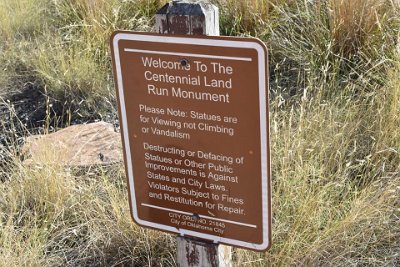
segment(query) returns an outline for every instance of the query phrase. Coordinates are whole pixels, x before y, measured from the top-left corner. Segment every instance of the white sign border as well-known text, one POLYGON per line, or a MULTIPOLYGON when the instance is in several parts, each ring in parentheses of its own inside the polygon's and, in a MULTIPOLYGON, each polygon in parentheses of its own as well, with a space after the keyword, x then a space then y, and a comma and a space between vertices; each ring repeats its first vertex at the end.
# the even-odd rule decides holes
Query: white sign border
POLYGON ((267 134, 268 128, 266 109, 267 102, 266 73, 267 62, 264 48, 260 43, 256 42, 243 41, 220 39, 208 39, 181 37, 165 36, 150 35, 133 32, 117 32, 112 38, 113 49, 117 80, 122 124, 126 155, 128 176, 130 188, 132 215, 135 221, 141 225, 176 233, 182 235, 194 236, 205 239, 211 240, 215 243, 222 243, 261 251, 270 247, 270 238, 271 240, 269 211, 270 203, 269 171, 270 163, 267 154, 268 145, 269 138, 267 134), (130 150, 129 134, 127 124, 127 119, 120 59, 120 53, 118 44, 120 40, 137 41, 165 43, 211 46, 237 48, 244 48, 255 49, 258 55, 259 85, 260 123, 261 145, 262 198, 263 240, 262 244, 256 244, 217 236, 184 229, 178 229, 174 227, 142 220, 137 216, 136 195, 135 197, 132 157, 130 150))

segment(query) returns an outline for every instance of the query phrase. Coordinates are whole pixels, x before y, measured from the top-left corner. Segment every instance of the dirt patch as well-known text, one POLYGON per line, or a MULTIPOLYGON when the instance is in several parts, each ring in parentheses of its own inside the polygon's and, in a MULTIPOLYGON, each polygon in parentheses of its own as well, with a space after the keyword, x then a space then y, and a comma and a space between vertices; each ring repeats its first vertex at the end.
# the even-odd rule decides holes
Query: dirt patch
POLYGON ((46 116, 46 97, 40 90, 29 84, 20 90, 21 91, 9 92, 0 99, 0 143, 7 146, 16 142, 18 144, 22 135, 33 131, 38 131, 43 125, 44 119, 46 116))

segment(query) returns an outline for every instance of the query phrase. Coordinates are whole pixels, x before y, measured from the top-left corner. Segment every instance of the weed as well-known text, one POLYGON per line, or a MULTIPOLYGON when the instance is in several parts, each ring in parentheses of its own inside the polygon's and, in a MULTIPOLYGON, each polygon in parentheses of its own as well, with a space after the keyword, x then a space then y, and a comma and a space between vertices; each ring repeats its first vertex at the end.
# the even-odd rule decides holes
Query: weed
POLYGON ((2 0, 0 3, 0 36, 2 37, 2 41, 13 41, 14 38, 20 39, 26 37, 32 37, 41 30, 46 20, 46 8, 49 4, 49 0, 2 0))

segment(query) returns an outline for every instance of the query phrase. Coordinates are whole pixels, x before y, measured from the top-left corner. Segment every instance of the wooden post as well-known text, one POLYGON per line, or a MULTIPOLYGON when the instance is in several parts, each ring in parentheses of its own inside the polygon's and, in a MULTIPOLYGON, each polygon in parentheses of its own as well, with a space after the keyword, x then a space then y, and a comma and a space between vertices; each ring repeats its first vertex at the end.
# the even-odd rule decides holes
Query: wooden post
MULTIPOLYGON (((219 36, 219 15, 218 8, 207 1, 189 0, 178 0, 172 1, 161 8, 156 15, 156 22, 155 31, 159 33, 164 33, 186 35, 204 35, 219 36)), ((208 241, 177 236, 177 262, 180 267, 232 267, 232 251, 231 247, 219 245, 208 241)))
POLYGON ((196 240, 178 236, 177 239, 177 260, 178 266, 201 267, 232 267, 232 251, 231 247, 227 246, 220 245, 202 240, 196 240))
POLYGON ((177 0, 169 3, 162 7, 156 14, 156 32, 161 33, 165 33, 187 35, 202 35, 219 36, 219 15, 218 8, 207 1, 189 0, 177 0))

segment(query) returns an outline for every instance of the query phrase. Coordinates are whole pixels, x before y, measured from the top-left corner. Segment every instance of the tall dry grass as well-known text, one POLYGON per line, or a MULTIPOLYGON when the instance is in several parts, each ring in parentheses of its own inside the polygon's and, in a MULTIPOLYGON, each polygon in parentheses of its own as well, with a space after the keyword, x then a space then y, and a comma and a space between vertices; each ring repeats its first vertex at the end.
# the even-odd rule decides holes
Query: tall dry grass
POLYGON ((15 38, 23 38, 38 33, 42 28, 45 22, 46 10, 50 0, 2 0, 0 3, 0 36, 2 39, 2 43, 9 41, 15 38))
POLYGON ((274 17, 273 9, 275 5, 281 4, 285 2, 281 0, 245 0, 241 1, 227 0, 216 0, 212 2, 220 7, 221 17, 221 33, 224 35, 232 35, 249 34, 253 35, 259 33, 259 29, 266 26, 267 21, 270 20, 270 16, 274 17))
MULTIPOLYGON (((221 32, 228 35, 254 35, 265 41, 269 47, 270 72, 273 215, 273 246, 269 252, 263 254, 236 249, 235 256, 239 266, 399 266, 400 236, 400 204, 398 199, 400 184, 400 59, 396 46, 399 29, 399 7, 394 1, 374 0, 329 0, 311 1, 251 0, 241 1, 215 0, 221 11, 221 32)), ((17 149, 9 151, 9 162, 0 168, 0 266, 176 266, 174 236, 143 229, 133 224, 129 215, 125 178, 122 168, 77 172, 52 163, 35 166, 22 163, 17 149)), ((0 0, 0 50, 0 95, 6 90, 14 90, 28 84, 45 93, 49 102, 60 103, 69 112, 88 120, 94 114, 115 113, 108 44, 109 35, 116 29, 151 31, 154 13, 165 1, 147 0, 14 0, 0 0), (23 22, 26 13, 33 15, 23 22)))
POLYGON ((116 266, 120 265, 143 266, 159 266, 174 265, 173 248, 174 241, 171 236, 142 229, 132 223, 129 211, 126 188, 124 184, 123 174, 119 169, 107 174, 100 169, 95 173, 87 173, 83 176, 79 176, 61 166, 56 166, 50 158, 51 165, 29 166, 18 164, 11 168, 8 179, 0 184, 0 254, 2 259, 0 266, 116 266))
POLYGON ((331 0, 329 4, 330 12, 330 27, 336 50, 348 53, 355 52, 364 45, 370 36, 379 33, 382 21, 384 19, 384 15, 392 8, 390 1, 380 0, 352 0, 348 1, 340 0, 331 0))
POLYGON ((273 239, 275 243, 270 252, 265 255, 249 253, 244 251, 239 252, 241 263, 248 266, 350 266, 396 266, 399 262, 398 253, 400 246, 399 240, 400 232, 400 204, 398 197, 400 186, 400 145, 398 133, 400 122, 400 106, 398 68, 389 73, 390 82, 378 92, 361 100, 350 97, 327 100, 315 98, 305 95, 287 110, 281 110, 279 99, 273 104, 271 131, 273 148, 272 152, 273 184, 273 204, 274 216, 273 239))
MULTIPOLYGON (((89 120, 100 119, 114 113, 115 99, 113 93, 113 84, 110 72, 111 64, 109 57, 108 39, 112 31, 119 29, 146 31, 151 29, 152 16, 158 7, 163 1, 137 0, 113 0, 109 1, 75 0, 71 1, 53 0, 1 0, 0 5, 0 33, 3 38, 0 44, 0 64, 6 67, 0 69, 0 81, 3 88, 24 88, 27 83, 34 84, 34 88, 47 95, 57 110, 69 112, 67 116, 73 120, 89 120)), ((64 113, 56 112, 58 117, 65 117, 64 113)))

